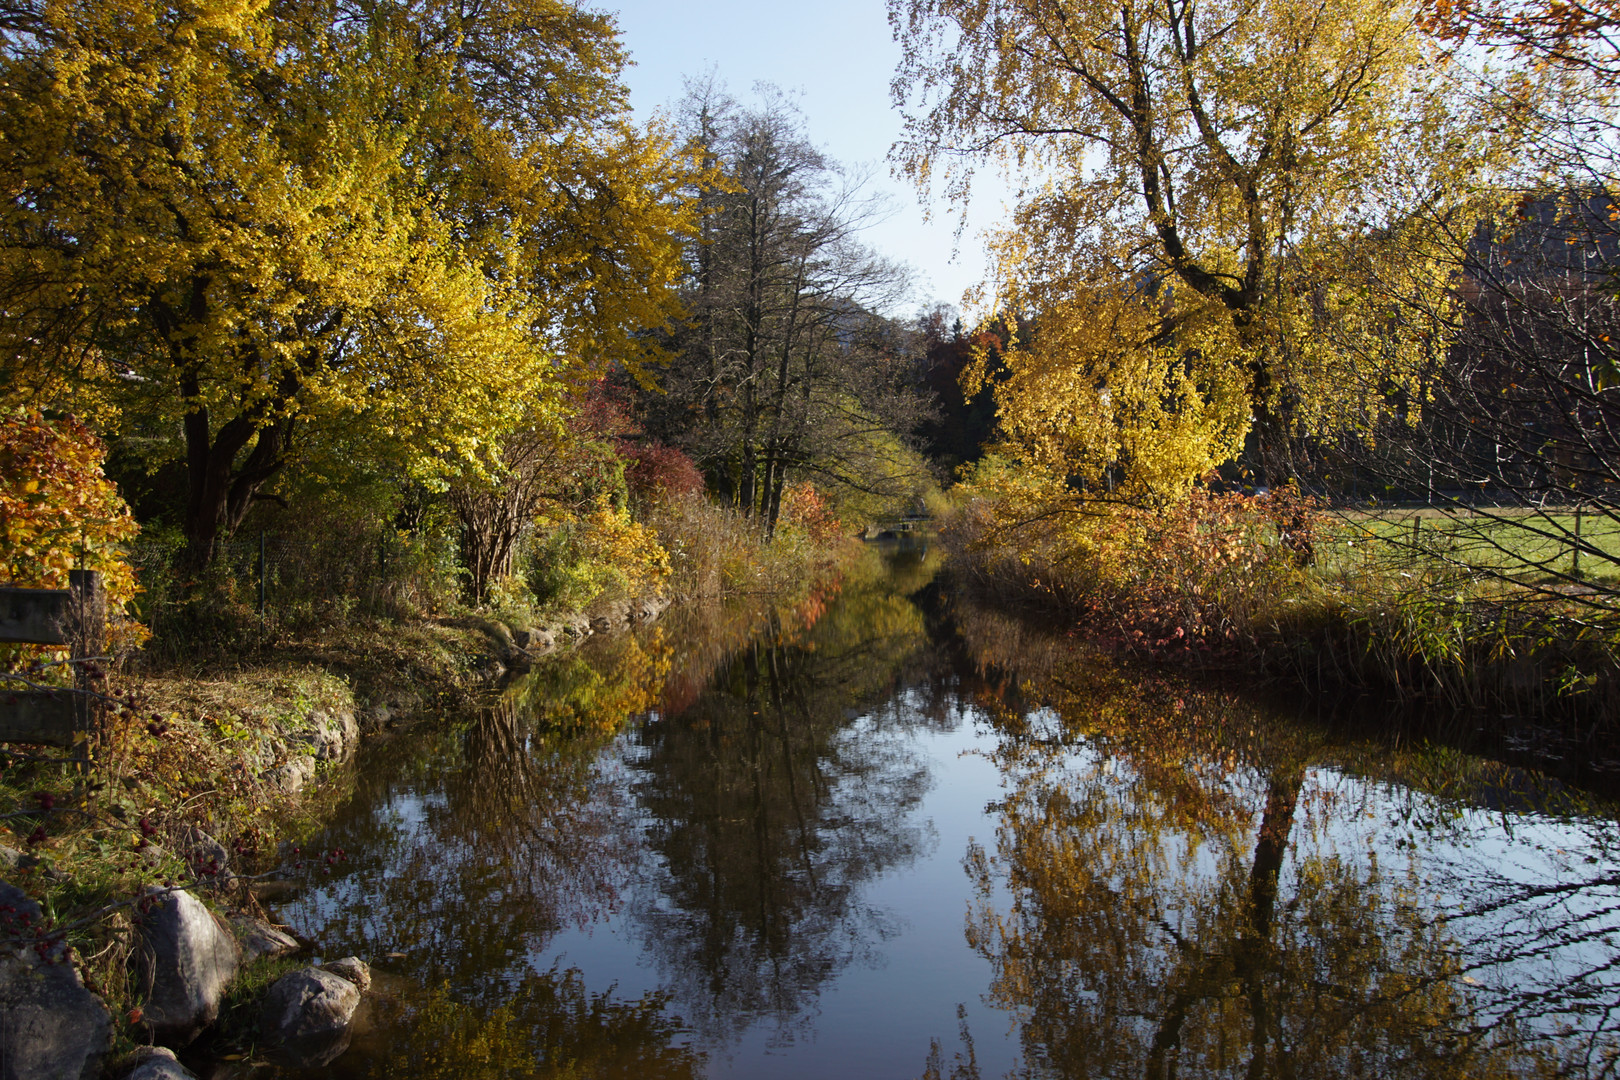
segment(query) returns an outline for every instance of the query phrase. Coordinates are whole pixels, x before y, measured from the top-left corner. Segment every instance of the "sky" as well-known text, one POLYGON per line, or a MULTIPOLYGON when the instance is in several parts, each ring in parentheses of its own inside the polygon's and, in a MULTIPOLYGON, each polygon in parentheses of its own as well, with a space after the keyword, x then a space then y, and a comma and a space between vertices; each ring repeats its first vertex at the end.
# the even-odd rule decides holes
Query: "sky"
POLYGON ((794 95, 805 117, 807 138, 827 155, 846 166, 871 166, 873 187, 890 193, 894 214, 865 232, 866 246, 911 267, 917 280, 909 309, 888 314, 906 317, 937 301, 961 306, 962 293, 985 276, 980 232, 1002 217, 1001 187, 982 182, 958 244, 955 214, 940 200, 931 204, 931 219, 911 183, 891 177, 887 154, 901 130, 901 117, 891 104, 889 84, 901 52, 889 28, 884 0, 813 0, 807 3, 777 4, 751 0, 711 0, 679 4, 664 0, 596 0, 604 10, 616 11, 622 39, 634 63, 625 76, 638 117, 672 110, 683 94, 683 80, 712 70, 734 97, 747 104, 756 83, 769 82, 794 95))

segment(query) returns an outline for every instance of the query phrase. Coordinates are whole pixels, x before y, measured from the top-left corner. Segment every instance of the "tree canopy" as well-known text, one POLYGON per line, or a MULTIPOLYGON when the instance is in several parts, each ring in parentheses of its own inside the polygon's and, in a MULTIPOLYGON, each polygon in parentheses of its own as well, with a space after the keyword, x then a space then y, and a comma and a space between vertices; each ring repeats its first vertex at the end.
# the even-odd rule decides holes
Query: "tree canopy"
POLYGON ((636 368, 650 355, 644 330, 670 317, 680 238, 691 218, 679 192, 689 169, 665 133, 631 126, 620 72, 625 61, 611 18, 556 0, 503 0, 494 4, 327 2, 162 5, 44 0, 10 8, 0 27, 0 168, 11 196, 0 210, 0 339, 12 393, 65 383, 97 394, 150 431, 183 430, 189 494, 185 525, 194 560, 204 563, 314 426, 351 425, 362 448, 400 459, 409 473, 428 480, 489 466, 503 433, 519 423, 554 422, 563 391, 615 359, 636 368))
POLYGON ((803 117, 779 91, 765 87, 756 106, 742 106, 714 86, 694 86, 682 108, 683 130, 715 174, 695 195, 705 209, 701 235, 688 247, 682 295, 688 311, 672 328, 664 394, 640 402, 650 432, 694 455, 721 499, 773 530, 789 478, 809 478, 830 487, 895 497, 916 481, 915 459, 903 442, 924 411, 913 378, 911 337, 883 314, 905 293, 904 269, 866 249, 858 234, 883 208, 864 188, 863 177, 838 166, 812 145, 803 130, 803 117))
MULTIPOLYGON (((1356 265, 1379 257, 1379 240, 1415 227, 1414 207, 1426 207, 1425 225, 1471 197, 1504 136, 1487 132, 1446 84, 1411 4, 1368 5, 1342 0, 1311 4, 1134 0, 1112 5, 1076 0, 892 0, 890 17, 907 50, 894 82, 895 100, 910 111, 897 158, 924 185, 941 175, 950 196, 965 201, 976 169, 994 161, 1025 173, 1016 214, 995 242, 999 305, 1032 318, 1036 332, 1004 360, 1013 374, 1000 399, 1004 431, 1021 454, 1092 483, 1109 468, 1124 469, 1148 495, 1168 495, 1240 449, 1252 430, 1273 446, 1290 430, 1342 417, 1368 405, 1346 393, 1341 365, 1376 358, 1396 380, 1426 344, 1357 287, 1356 265), (1042 446, 1035 434, 1056 424, 1072 428, 1067 447, 1042 446), (1341 348, 1344 335, 1377 341, 1374 347, 1341 348)), ((1407 284, 1416 290, 1438 287, 1415 266, 1407 284)))

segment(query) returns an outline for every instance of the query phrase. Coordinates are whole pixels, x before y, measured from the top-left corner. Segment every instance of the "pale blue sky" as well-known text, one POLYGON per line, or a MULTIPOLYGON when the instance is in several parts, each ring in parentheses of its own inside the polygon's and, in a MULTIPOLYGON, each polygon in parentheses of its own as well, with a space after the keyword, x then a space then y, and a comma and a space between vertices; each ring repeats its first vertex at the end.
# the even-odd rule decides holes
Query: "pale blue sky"
POLYGON ((733 0, 678 4, 660 0, 595 0, 602 8, 617 11, 622 37, 635 63, 626 77, 638 115, 671 108, 683 93, 683 77, 700 75, 712 66, 734 97, 747 101, 756 82, 769 81, 798 96, 811 141, 841 163, 874 165, 874 186, 893 192, 894 215, 865 233, 868 246, 913 268, 916 277, 915 302, 900 314, 908 315, 935 299, 959 305, 963 291, 984 276, 979 232, 1001 216, 1000 186, 987 184, 975 204, 953 260, 955 219, 941 204, 928 222, 911 185, 890 178, 886 156, 900 129, 900 117, 890 104, 889 85, 900 52, 888 25, 884 0, 820 0, 791 4, 733 0))

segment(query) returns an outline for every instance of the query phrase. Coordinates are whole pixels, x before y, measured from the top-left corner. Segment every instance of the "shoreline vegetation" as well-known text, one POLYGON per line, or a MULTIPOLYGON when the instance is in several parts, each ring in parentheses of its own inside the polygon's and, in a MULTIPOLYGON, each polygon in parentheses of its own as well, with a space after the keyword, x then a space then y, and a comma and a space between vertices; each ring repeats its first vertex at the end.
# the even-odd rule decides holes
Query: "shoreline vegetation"
MULTIPOLYGON (((859 549, 823 498, 793 489, 769 542, 753 520, 689 491, 639 499, 640 514, 594 511, 550 532, 573 531, 566 545, 535 534, 482 604, 467 600, 453 548, 434 555, 432 531, 393 536, 392 558, 377 558, 378 545, 355 539, 392 530, 385 519, 306 524, 298 531, 321 539, 268 550, 244 567, 221 560, 208 574, 185 580, 169 552, 109 541, 100 565, 133 601, 112 635, 123 644, 110 672, 110 704, 95 740, 62 754, 29 747, 0 748, 1 851, 6 882, 40 905, 41 917, 0 919, 4 942, 68 962, 111 1012, 115 1034, 106 1066, 122 1068, 148 1040, 136 976, 137 927, 150 885, 192 892, 233 917, 271 918, 263 900, 317 873, 342 853, 302 851, 301 846, 346 797, 354 781, 349 762, 363 737, 452 726, 489 708, 512 681, 548 656, 565 683, 578 645, 668 617, 714 619, 716 649, 735 649, 771 611, 819 610, 859 549)), ((269 957, 243 968, 211 1038, 252 1047, 259 995, 289 964, 269 957)), ((556 700, 529 703, 563 734, 621 719, 641 701, 629 686, 592 695, 589 718, 564 715, 578 687, 562 686, 556 700)), ((46 443, 77 440, 85 462, 84 483, 112 503, 93 437, 70 421, 18 417, 46 443)), ((52 678, 54 654, 41 647, 11 646, 10 668, 36 680, 52 678)), ((59 471, 38 480, 40 517, 71 513, 59 471)), ((25 501, 30 470, 22 467, 3 484, 25 501)), ((34 521, 34 533, 50 543, 50 521, 34 521)), ((83 558, 62 550, 51 561, 83 558)), ((13 445, 12 462, 29 462, 13 445)))
MULTIPOLYGON (((1086 651, 1156 667, 1387 703, 1396 718, 1427 712, 1442 728, 1449 717, 1558 769, 1562 758, 1596 779, 1620 768, 1620 661, 1615 628, 1593 614, 1594 598, 1605 605, 1610 586, 1599 576, 1575 583, 1533 572, 1521 579, 1479 569, 1477 557, 1458 549, 1482 529, 1498 528, 1504 513, 1402 508, 1331 510, 1289 488, 1259 496, 1198 490, 1176 506, 1155 512, 1116 506, 1000 522, 993 502, 963 487, 956 510, 940 525, 954 587, 965 594, 1029 613, 1061 630, 1086 651)), ((1510 559, 1526 538, 1510 526, 1489 546, 1510 559)), ((1529 559, 1518 558, 1519 571, 1535 570, 1529 559)))

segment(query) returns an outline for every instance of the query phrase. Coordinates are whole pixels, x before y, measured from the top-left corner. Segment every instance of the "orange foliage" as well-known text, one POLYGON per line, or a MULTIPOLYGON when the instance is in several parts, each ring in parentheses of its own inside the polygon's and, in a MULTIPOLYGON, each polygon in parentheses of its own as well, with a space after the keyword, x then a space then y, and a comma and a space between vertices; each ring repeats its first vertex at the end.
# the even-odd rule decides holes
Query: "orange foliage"
POLYGON ((843 535, 843 525, 834 513, 828 500, 807 480, 788 485, 783 491, 780 511, 782 520, 801 527, 815 543, 826 543, 843 535))
MULTIPOLYGON (((139 590, 123 547, 139 530, 117 488, 102 474, 106 448, 82 423, 72 417, 48 418, 38 411, 18 409, 0 418, 0 573, 14 586, 37 588, 67 588, 69 569, 81 568, 101 571, 110 607, 119 613, 139 590)), ((125 641, 143 639, 144 631, 131 623, 117 628, 125 641)))
POLYGON ((1155 655, 1233 646, 1257 630, 1284 596, 1294 593, 1302 570, 1312 562, 1319 520, 1314 501, 1289 487, 1263 496, 1215 494, 1198 487, 1177 503, 1153 509, 1119 505, 1105 506, 1043 532, 1019 532, 1020 558, 1001 560, 994 573, 1047 595, 1078 618, 1079 630, 1097 643, 1155 655))

